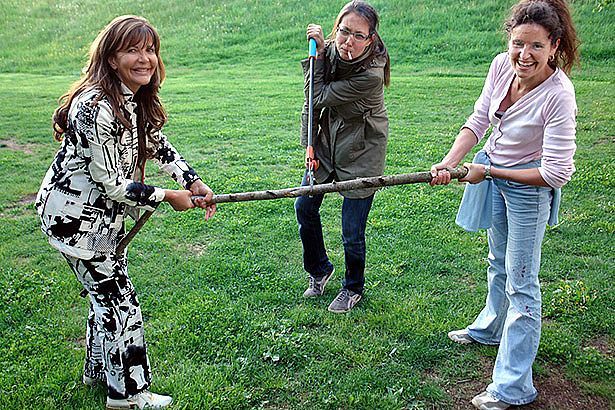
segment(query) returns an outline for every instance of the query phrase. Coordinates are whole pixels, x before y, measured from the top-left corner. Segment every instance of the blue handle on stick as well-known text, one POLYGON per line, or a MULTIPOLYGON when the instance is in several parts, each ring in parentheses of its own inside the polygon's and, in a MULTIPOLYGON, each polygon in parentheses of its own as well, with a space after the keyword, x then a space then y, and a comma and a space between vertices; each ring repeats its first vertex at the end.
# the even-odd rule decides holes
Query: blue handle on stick
POLYGON ((316 57, 317 51, 317 44, 315 39, 311 38, 309 40, 309 57, 316 57))
POLYGON ((317 162, 315 165, 313 142, 313 116, 314 74, 314 68, 317 52, 317 44, 315 38, 309 38, 308 42, 309 44, 309 83, 308 106, 308 129, 306 153, 307 177, 311 188, 314 184, 314 171, 317 166, 317 162))

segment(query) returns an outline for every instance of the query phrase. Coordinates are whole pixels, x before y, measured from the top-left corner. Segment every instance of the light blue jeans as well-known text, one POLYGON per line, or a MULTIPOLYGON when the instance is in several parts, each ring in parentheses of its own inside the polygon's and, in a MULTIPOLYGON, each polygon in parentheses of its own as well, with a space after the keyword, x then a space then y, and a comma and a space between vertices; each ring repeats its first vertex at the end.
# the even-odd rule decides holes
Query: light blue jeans
POLYGON ((473 323, 468 327, 469 335, 479 343, 495 345, 499 347, 492 378, 493 382, 487 387, 487 391, 500 400, 513 405, 523 405, 535 400, 537 393, 532 381, 532 365, 538 350, 541 328, 541 296, 538 275, 540 266, 541 246, 551 206, 552 188, 532 186, 494 178, 493 190, 493 224, 488 230, 489 255, 488 280, 488 293, 485 306, 473 323))

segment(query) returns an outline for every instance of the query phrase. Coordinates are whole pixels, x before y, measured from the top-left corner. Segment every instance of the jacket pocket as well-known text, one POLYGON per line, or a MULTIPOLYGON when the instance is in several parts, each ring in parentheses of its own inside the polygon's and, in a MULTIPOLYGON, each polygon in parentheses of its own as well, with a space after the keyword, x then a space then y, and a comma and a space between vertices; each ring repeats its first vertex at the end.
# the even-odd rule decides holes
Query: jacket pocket
POLYGON ((56 190, 51 190, 42 218, 45 232, 59 241, 69 246, 95 252, 99 254, 114 252, 123 224, 111 224, 109 216, 104 210, 87 204, 78 199, 56 190))

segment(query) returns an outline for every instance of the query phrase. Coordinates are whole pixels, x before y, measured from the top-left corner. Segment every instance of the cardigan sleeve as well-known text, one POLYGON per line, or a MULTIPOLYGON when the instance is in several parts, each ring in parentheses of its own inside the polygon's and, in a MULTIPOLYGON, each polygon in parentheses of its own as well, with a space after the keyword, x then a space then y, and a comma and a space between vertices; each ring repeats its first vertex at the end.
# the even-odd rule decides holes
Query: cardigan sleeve
POLYGON ((560 188, 568 182, 575 170, 573 158, 576 150, 576 114, 577 110, 574 91, 563 90, 550 95, 543 107, 543 113, 545 120, 541 165, 539 171, 544 180, 553 188, 560 188))
POLYGON ((484 138, 485 135, 490 126, 489 114, 489 110, 493 93, 499 72, 500 73, 502 64, 506 62, 506 54, 502 53, 495 58, 492 62, 481 93, 474 105, 474 110, 462 128, 468 128, 474 133, 477 138, 477 142, 484 138))

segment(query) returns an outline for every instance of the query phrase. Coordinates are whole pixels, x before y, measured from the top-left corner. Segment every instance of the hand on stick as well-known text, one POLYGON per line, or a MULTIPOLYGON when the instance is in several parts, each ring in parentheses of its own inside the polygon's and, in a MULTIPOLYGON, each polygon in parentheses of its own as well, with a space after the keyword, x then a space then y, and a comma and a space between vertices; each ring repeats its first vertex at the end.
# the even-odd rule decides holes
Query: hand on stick
POLYGON ((165 190, 165 194, 164 201, 168 202, 172 206, 174 210, 179 211, 184 211, 195 207, 192 201, 192 192, 188 190, 165 190))
POLYGON ((468 169, 467 175, 463 179, 459 179, 460 182, 467 182, 472 184, 476 184, 481 182, 485 180, 485 167, 483 164, 467 163, 467 162, 462 165, 468 169))
POLYGON ((216 210, 216 203, 210 203, 213 198, 214 194, 212 190, 204 183, 200 180, 197 180, 191 185, 190 190, 194 196, 204 196, 201 198, 197 198, 193 200, 194 205, 206 210, 205 217, 206 220, 210 219, 215 214, 216 210))
POLYGON ((309 24, 307 28, 306 34, 308 41, 311 37, 316 41, 317 47, 316 45, 318 57, 324 53, 324 37, 321 25, 309 24))
POLYGON ((430 171, 432 178, 430 182, 430 186, 441 185, 445 185, 449 184, 451 180, 451 176, 449 170, 454 167, 449 164, 443 162, 432 165, 430 171))

